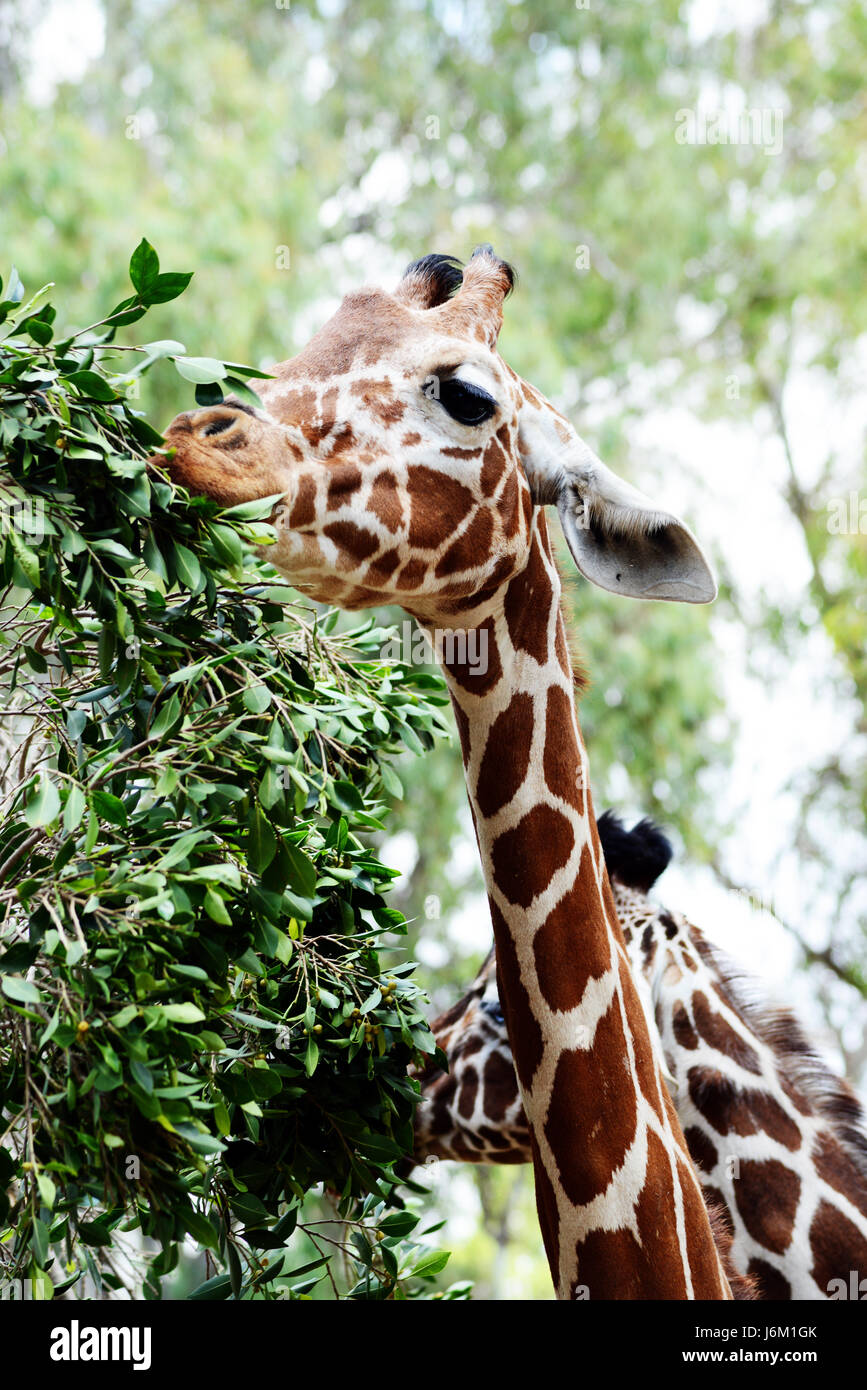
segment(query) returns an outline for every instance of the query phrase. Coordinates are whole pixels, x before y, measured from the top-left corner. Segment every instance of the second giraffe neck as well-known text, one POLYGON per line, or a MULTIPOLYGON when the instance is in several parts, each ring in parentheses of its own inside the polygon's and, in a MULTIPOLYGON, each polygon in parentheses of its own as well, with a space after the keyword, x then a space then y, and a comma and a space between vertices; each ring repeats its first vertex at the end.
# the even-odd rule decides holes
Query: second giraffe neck
POLYGON ((494 925, 503 1005, 533 1146, 537 1201, 545 1245, 559 1298, 727 1298, 728 1294, 703 1201, 665 1085, 628 967, 593 816, 560 604, 560 585, 541 515, 528 566, 507 588, 503 608, 480 625, 475 651, 487 659, 474 665, 444 662, 460 735, 467 783, 494 925))

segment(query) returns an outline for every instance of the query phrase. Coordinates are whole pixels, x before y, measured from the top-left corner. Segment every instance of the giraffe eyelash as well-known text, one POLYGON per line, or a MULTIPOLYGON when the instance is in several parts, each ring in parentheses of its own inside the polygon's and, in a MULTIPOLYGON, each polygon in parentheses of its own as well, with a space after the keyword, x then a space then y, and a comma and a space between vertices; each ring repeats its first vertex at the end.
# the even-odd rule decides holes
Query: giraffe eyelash
POLYGON ((436 398, 450 416, 458 422, 468 426, 475 426, 483 423, 492 417, 497 409, 497 402, 487 391, 471 382, 455 377, 439 380, 436 398))

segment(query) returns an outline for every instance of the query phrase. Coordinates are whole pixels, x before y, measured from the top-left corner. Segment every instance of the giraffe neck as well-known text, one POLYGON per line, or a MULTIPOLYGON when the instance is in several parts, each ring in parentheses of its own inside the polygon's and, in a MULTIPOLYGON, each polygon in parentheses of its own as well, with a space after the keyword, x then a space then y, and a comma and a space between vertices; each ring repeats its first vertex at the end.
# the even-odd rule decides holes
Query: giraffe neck
POLYGON ((623 892, 630 957, 647 979, 667 1061, 677 1088, 677 1109, 705 1191, 728 1208, 733 1234, 733 1257, 738 1268, 754 1275, 768 1298, 806 1300, 849 1296, 852 1271, 867 1293, 867 1131, 862 1110, 853 1092, 823 1065, 789 1011, 760 1004, 754 983, 746 983, 731 962, 682 916, 652 907, 640 893, 623 892))
POLYGON ((541 513, 527 567, 507 588, 503 607, 483 623, 476 651, 486 651, 486 669, 444 662, 460 734, 466 778, 493 920, 503 1006, 532 1143, 539 1219, 559 1298, 729 1298, 699 1186, 665 1087, 644 1014, 632 981, 593 818, 559 598, 560 587, 541 513))

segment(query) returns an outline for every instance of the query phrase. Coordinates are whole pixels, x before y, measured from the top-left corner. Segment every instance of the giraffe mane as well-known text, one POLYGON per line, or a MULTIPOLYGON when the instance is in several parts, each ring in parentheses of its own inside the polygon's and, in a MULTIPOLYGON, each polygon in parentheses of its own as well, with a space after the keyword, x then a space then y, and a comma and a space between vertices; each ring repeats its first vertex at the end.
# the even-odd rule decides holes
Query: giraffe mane
POLYGON ((708 941, 699 929, 690 924, 690 938, 699 954, 716 972, 723 988, 720 992, 777 1057, 781 1075, 791 1087, 809 1101, 843 1146, 862 1177, 867 1181, 867 1116, 861 1101, 848 1083, 835 1075, 807 1037, 800 1022, 790 1008, 770 1002, 765 996, 761 984, 751 973, 741 968, 721 949, 708 941))
POLYGON ((707 1192, 703 1192, 707 1212, 714 1240, 718 1250, 723 1268, 735 1301, 755 1301, 759 1299, 759 1282, 753 1275, 740 1272, 733 1263, 732 1248, 734 1240, 732 1224, 724 1204, 713 1199, 707 1192))
POLYGON ((609 809, 598 818, 598 829, 608 872, 627 886, 647 893, 671 862, 673 850, 670 842, 659 827, 649 818, 643 819, 628 831, 621 820, 609 809))
MULTIPOLYGON (((565 623, 565 641, 573 676, 573 683, 576 699, 589 692, 593 684, 584 653, 572 623, 565 623)), ((565 595, 579 594, 584 581, 572 565, 565 569, 560 561, 556 551, 553 556, 553 562, 565 595)))

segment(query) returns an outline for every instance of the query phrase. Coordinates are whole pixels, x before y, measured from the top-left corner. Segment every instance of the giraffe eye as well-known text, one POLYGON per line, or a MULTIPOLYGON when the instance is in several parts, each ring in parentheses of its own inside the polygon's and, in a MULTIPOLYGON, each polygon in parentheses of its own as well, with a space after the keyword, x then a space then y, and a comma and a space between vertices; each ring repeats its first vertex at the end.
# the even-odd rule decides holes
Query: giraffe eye
POLYGON ((230 417, 221 417, 210 422, 202 429, 201 433, 205 436, 209 437, 226 431, 232 428, 236 422, 230 417))
POLYGON ((475 384, 455 378, 450 378, 439 382, 439 402, 451 417, 460 423, 470 426, 478 425, 491 418, 497 407, 497 402, 490 394, 475 384))
POLYGON ((481 1007, 483 1010, 496 1024, 501 1025, 504 1023, 504 1017, 499 1000, 482 1000, 481 1007))

